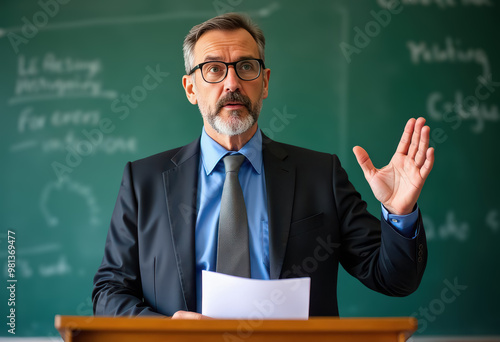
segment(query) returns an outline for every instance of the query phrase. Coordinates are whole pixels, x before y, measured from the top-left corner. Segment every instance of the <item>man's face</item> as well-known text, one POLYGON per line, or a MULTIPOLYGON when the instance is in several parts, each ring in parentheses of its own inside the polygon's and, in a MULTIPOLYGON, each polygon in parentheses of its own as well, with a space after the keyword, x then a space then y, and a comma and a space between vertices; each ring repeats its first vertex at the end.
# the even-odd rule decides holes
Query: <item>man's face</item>
MULTIPOLYGON (((210 126, 219 134, 232 136, 241 134, 256 126, 262 105, 262 101, 268 94, 269 69, 262 70, 261 74, 257 79, 250 81, 243 81, 236 74, 234 68, 230 65, 226 78, 219 83, 210 84, 204 81, 200 70, 195 71, 195 76, 184 76, 183 82, 189 101, 198 105, 204 121, 205 127, 210 126)), ((243 59, 260 58, 257 43, 247 31, 243 29, 229 31, 214 30, 204 33, 197 42, 194 49, 194 67, 200 63, 213 60, 228 62, 235 62, 243 59)))

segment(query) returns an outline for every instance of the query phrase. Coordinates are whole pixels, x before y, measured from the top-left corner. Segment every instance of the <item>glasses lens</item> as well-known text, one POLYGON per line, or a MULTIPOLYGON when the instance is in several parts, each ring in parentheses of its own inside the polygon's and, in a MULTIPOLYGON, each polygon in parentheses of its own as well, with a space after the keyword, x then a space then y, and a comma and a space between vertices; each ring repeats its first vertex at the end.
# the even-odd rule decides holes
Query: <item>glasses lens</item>
POLYGON ((216 62, 210 62, 204 65, 203 66, 202 71, 204 79, 208 82, 217 82, 221 81, 224 77, 226 73, 226 65, 222 63, 216 62))
POLYGON ((236 70, 239 77, 244 80, 252 80, 258 77, 260 73, 260 66, 259 61, 255 60, 241 60, 243 61, 239 61, 236 65, 236 70))
MULTIPOLYGON (((208 62, 202 66, 202 71, 203 77, 206 82, 212 83, 216 83, 220 82, 225 78, 227 71, 227 67, 224 63, 218 62, 208 62)), ((236 63, 235 68, 237 75, 243 80, 253 80, 260 76, 260 65, 259 61, 255 60, 243 60, 236 63)))

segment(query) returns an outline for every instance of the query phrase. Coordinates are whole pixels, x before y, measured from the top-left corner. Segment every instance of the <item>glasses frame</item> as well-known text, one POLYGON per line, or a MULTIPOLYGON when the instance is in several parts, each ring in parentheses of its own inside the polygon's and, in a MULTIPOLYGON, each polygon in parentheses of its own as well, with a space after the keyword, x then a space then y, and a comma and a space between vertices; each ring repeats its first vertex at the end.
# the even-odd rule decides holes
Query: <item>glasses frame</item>
POLYGON ((227 76, 229 70, 229 66, 233 66, 233 67, 238 78, 244 81, 251 81, 256 79, 259 78, 262 72, 262 69, 265 69, 264 61, 262 59, 250 58, 249 59, 245 59, 234 62, 227 63, 222 61, 209 61, 201 63, 197 65, 192 69, 191 70, 188 75, 189 75, 193 74, 196 70, 200 69, 200 72, 202 77, 205 82, 212 84, 214 84, 222 82, 227 76), (220 81, 214 82, 210 82, 206 80, 204 76, 202 71, 202 67, 206 64, 211 63, 215 63, 213 62, 221 63, 225 65, 226 67, 226 72, 224 76, 220 81), (254 61, 252 60, 258 61, 260 66, 258 75, 255 78, 251 79, 243 79, 238 73, 236 66, 236 64, 241 62, 248 61, 254 61))

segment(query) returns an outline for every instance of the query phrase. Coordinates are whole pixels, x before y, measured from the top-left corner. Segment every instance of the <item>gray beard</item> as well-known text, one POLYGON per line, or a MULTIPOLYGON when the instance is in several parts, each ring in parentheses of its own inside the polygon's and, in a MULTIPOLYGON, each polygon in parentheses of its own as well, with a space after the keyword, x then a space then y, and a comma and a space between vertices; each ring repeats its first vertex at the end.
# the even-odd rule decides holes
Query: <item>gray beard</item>
POLYGON ((230 114, 229 120, 222 119, 220 115, 216 114, 215 115, 211 114, 208 117, 208 122, 217 133, 228 136, 234 136, 239 135, 247 131, 254 125, 257 120, 258 114, 253 116, 253 113, 249 113, 249 115, 244 115, 242 116, 240 110, 233 110, 230 114))
POLYGON ((229 119, 225 120, 221 118, 220 113, 222 106, 217 105, 217 110, 208 109, 208 113, 206 115, 202 112, 202 108, 199 107, 201 113, 206 119, 210 125, 217 133, 228 136, 234 136, 239 135, 247 131, 257 122, 262 106, 262 98, 253 106, 248 100, 246 107, 248 111, 248 115, 244 115, 242 110, 234 110, 230 112, 229 119))

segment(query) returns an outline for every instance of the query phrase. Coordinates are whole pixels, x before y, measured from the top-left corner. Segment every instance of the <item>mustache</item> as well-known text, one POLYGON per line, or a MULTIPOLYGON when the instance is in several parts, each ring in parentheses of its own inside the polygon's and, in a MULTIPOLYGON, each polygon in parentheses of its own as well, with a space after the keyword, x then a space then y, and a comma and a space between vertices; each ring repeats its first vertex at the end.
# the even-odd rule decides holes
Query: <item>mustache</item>
POLYGON ((248 97, 244 95, 239 92, 231 92, 219 100, 216 104, 216 112, 218 113, 226 104, 231 103, 239 103, 246 107, 249 111, 251 108, 251 101, 248 97))

